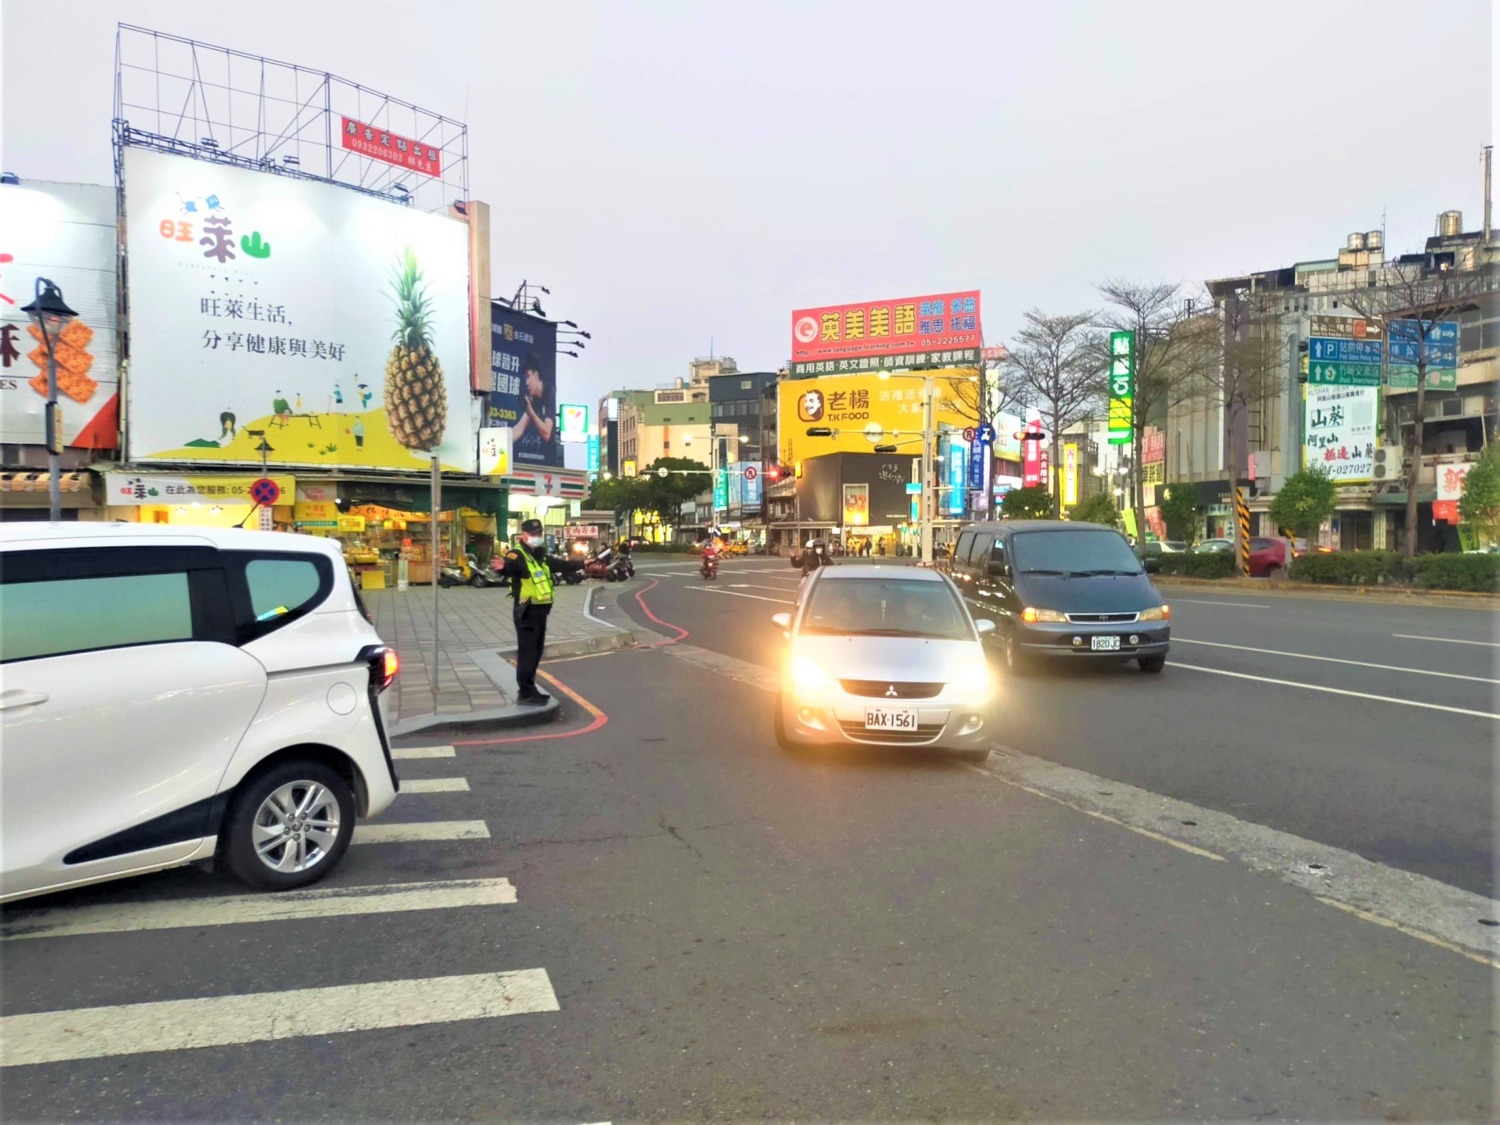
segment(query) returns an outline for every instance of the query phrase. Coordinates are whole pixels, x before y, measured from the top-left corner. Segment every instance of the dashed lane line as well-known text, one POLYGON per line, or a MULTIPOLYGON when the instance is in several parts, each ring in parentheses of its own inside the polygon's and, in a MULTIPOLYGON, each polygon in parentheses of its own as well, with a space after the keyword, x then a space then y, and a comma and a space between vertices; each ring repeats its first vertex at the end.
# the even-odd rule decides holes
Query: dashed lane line
POLYGON ((156 930, 514 904, 517 900, 515 888, 506 877, 328 888, 314 890, 135 903, 116 903, 28 910, 8 910, 0 923, 0 939, 5 941, 156 930))
POLYGON ((1392 634, 1393 638, 1420 640, 1441 643, 1448 643, 1487 647, 1500 648, 1500 642, 1488 642, 1445 637, 1437 637, 1417 635, 1397 634, 1392 634))
POLYGON ((6 1067, 321 1036, 387 1028, 411 1027, 561 1010, 545 969, 402 980, 0 1016, 0 1066, 6 1067))
POLYGON ((1342 658, 1335 658, 1310 654, 1191 639, 1174 635, 1171 639, 1173 644, 1187 644, 1315 661, 1349 665, 1373 669, 1462 680, 1490 684, 1500 684, 1500 679, 1415 668, 1409 668, 1342 658))
POLYGON ((1304 683, 1251 674, 1173 662, 1171 668, 1187 670, 1248 680, 1289 688, 1308 690, 1417 708, 1493 720, 1500 720, 1500 714, 1378 694, 1304 683))

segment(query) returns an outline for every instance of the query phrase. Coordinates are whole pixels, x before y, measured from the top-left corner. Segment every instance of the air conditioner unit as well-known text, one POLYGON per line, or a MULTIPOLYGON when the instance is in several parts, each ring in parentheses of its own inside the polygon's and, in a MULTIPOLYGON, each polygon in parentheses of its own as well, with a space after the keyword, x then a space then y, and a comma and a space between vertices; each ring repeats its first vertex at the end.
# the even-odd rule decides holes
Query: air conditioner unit
POLYGON ((1375 449, 1373 457, 1373 479, 1377 482, 1389 482, 1401 479, 1404 469, 1404 452, 1401 447, 1381 445, 1375 449))

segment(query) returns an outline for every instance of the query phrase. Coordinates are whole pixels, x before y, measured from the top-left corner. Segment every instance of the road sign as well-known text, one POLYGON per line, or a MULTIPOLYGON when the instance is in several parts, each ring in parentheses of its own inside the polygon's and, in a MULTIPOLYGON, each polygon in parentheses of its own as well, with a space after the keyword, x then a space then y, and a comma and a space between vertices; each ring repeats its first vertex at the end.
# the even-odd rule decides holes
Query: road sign
POLYGON ((270 506, 275 505, 281 496, 280 486, 270 478, 263 477, 256 480, 251 484, 249 492, 251 499, 256 503, 262 506, 270 506))
POLYGON ((1382 360, 1382 346, 1378 340, 1359 340, 1343 338, 1311 337, 1309 341, 1309 358, 1315 362, 1320 360, 1344 363, 1381 365, 1382 360))
POLYGON ((754 465, 749 465, 743 470, 744 479, 748 481, 754 481, 758 475, 758 468, 754 465))
POLYGON ((665 479, 669 476, 670 470, 663 466, 657 470, 658 478, 665 479))
POLYGON ((1323 362, 1309 364, 1307 381, 1311 384, 1322 385, 1367 386, 1379 386, 1381 382, 1381 366, 1377 364, 1358 364, 1323 362))
MULTIPOLYGON (((1438 343, 1429 338, 1426 344, 1426 362, 1429 370, 1442 369, 1457 369, 1457 345, 1453 343, 1438 343)), ((1418 341, 1410 341, 1393 338, 1388 345, 1391 365, 1416 366, 1422 346, 1418 341)))
MULTIPOLYGON (((1389 368, 1387 385, 1392 389, 1401 390, 1411 390, 1417 387, 1417 368, 1413 365, 1393 363, 1389 368)), ((1429 365, 1427 372, 1427 389, 1457 389, 1457 372, 1455 368, 1446 368, 1429 365)))
MULTIPOLYGON (((1455 321, 1428 322, 1427 339, 1429 344, 1446 344, 1456 346, 1459 338, 1459 324, 1455 321)), ((1417 321, 1413 319, 1400 319, 1391 321, 1390 336, 1393 341, 1398 340, 1416 342, 1421 336, 1417 321)))
POLYGON ((978 438, 981 443, 985 445, 993 445, 996 435, 994 426, 987 422, 982 424, 978 428, 978 438))
POLYGON ((962 432, 964 441, 972 443, 978 434, 976 428, 971 426, 965 428, 962 432))
POLYGON ((1367 339, 1380 339, 1383 334, 1383 326, 1381 320, 1352 316, 1324 315, 1312 315, 1310 319, 1309 337, 1331 337, 1362 340, 1367 339))

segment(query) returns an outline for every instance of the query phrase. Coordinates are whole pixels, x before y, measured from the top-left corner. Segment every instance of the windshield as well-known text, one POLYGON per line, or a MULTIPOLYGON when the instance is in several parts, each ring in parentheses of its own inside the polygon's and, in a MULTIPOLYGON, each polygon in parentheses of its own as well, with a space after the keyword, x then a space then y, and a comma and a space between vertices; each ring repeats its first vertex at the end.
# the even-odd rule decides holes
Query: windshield
POLYGON ((973 635, 967 612, 945 582, 923 581, 894 577, 888 578, 826 580, 819 583, 812 592, 798 631, 805 634, 900 636, 948 639, 971 639, 973 635))
POLYGON ((1065 575, 1096 574, 1138 574, 1142 572, 1138 558, 1120 535, 1109 530, 1060 529, 1016 534, 1011 542, 1016 573, 1049 573, 1065 575))

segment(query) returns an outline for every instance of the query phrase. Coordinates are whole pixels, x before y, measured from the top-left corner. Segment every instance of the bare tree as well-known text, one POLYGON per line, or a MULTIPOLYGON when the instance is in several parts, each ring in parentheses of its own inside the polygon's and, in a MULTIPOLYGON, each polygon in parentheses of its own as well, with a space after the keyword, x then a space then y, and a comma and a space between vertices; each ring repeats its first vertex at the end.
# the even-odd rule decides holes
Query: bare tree
MULTIPOLYGON (((1059 465, 1060 437, 1064 430, 1095 413, 1106 394, 1106 382, 1098 331, 1091 327, 1096 315, 1093 311, 1051 317, 1034 308, 1025 313, 1024 322, 1005 358, 1004 369, 1012 373, 1014 392, 1020 402, 1036 407, 1051 438, 1051 466, 1059 465)), ((1060 500, 1057 489, 1051 489, 1053 518, 1059 516, 1060 500)))
MULTIPOLYGON (((1206 305, 1197 298, 1186 298, 1180 283, 1134 283, 1114 279, 1097 287, 1109 306, 1094 324, 1105 331, 1132 331, 1135 339, 1135 385, 1131 408, 1133 481, 1131 501, 1138 536, 1143 534, 1145 526, 1144 486, 1142 473, 1144 432, 1147 420, 1202 391, 1206 371, 1214 365, 1211 329, 1218 319, 1205 313, 1206 305)), ((1107 339, 1101 351, 1107 357, 1107 339)))
POLYGON ((1399 262, 1383 271, 1379 287, 1340 293, 1340 301, 1366 317, 1384 319, 1387 349, 1391 346, 1391 319, 1408 319, 1414 321, 1416 384, 1415 414, 1411 440, 1406 447, 1406 509, 1402 553, 1408 558, 1415 556, 1418 499, 1424 437, 1426 381, 1432 355, 1430 350, 1438 323, 1474 306, 1480 294, 1496 287, 1495 267, 1478 259, 1480 248, 1472 247, 1460 252, 1451 266, 1430 255, 1419 262, 1399 262))

